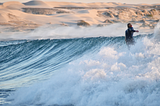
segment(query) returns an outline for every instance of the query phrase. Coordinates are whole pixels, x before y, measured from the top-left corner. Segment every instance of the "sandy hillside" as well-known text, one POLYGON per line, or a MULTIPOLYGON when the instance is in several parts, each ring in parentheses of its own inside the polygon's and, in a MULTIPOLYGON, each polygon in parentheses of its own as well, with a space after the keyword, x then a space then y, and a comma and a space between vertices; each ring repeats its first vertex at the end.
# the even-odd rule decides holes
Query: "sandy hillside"
POLYGON ((110 2, 110 3, 82 3, 60 2, 46 2, 38 0, 34 0, 25 3, 21 3, 16 1, 9 2, 5 2, 0 4, 0 25, 3 26, 11 26, 13 29, 18 30, 24 30, 33 29, 39 26, 47 24, 53 24, 69 26, 71 25, 92 26, 90 25, 103 26, 115 23, 126 23, 130 22, 138 25, 141 27, 145 27, 152 28, 156 25, 159 20, 160 16, 160 5, 158 4, 151 5, 147 4, 140 4, 134 5, 130 4, 114 3, 110 2))

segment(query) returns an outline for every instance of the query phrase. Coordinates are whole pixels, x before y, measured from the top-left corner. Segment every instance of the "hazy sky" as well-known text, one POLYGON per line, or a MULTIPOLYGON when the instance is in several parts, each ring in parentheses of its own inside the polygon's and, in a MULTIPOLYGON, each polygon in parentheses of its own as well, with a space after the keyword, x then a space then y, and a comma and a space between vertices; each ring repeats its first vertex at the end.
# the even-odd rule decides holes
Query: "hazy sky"
MULTIPOLYGON (((59 1, 72 2, 117 2, 131 4, 145 3, 150 4, 160 3, 160 0, 41 0, 44 1, 59 1)), ((0 2, 14 1, 25 2, 30 1, 32 0, 0 0, 0 2)))

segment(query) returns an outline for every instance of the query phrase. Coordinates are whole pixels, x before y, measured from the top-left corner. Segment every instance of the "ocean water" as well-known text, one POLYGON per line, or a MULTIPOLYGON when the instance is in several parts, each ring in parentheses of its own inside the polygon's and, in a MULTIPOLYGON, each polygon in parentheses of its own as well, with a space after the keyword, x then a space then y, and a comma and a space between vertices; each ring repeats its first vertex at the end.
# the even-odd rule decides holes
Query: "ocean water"
POLYGON ((153 31, 144 33, 143 31, 134 34, 135 44, 130 47, 130 50, 126 45, 124 39, 124 32, 127 27, 123 24, 114 24, 103 27, 90 27, 86 28, 80 27, 67 27, 45 26, 36 29, 27 33, 21 32, 16 32, 7 34, 6 32, 0 33, 1 42, 0 43, 0 106, 160 106, 160 25, 159 23, 153 31))

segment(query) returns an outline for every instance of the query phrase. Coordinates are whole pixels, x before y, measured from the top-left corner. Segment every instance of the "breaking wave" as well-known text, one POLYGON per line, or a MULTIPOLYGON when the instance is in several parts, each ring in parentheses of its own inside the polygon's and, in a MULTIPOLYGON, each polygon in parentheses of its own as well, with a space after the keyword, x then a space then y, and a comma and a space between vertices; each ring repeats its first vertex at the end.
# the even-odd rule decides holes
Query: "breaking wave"
MULTIPOLYGON (((57 38, 52 38, 48 39, 50 33, 55 31, 46 29, 47 31, 43 30, 47 37, 42 38, 42 36, 36 37, 37 32, 29 32, 30 36, 37 39, 17 40, 1 41, 0 44, 0 94, 0 103, 4 106, 159 106, 160 102, 159 100, 160 96, 160 44, 157 38, 160 34, 160 33, 148 34, 140 34, 135 36, 136 44, 131 46, 129 50, 124 41, 124 36, 121 36, 122 33, 113 32, 109 33, 109 28, 105 36, 97 37, 103 35, 105 30, 103 27, 95 29, 95 33, 90 33, 89 29, 79 30, 84 32, 79 32, 76 30, 72 35, 65 37, 67 34, 64 27, 64 36, 62 31, 57 38), (155 35, 156 37, 156 43, 155 40, 155 35)), ((45 35, 41 32, 40 34, 45 35)))

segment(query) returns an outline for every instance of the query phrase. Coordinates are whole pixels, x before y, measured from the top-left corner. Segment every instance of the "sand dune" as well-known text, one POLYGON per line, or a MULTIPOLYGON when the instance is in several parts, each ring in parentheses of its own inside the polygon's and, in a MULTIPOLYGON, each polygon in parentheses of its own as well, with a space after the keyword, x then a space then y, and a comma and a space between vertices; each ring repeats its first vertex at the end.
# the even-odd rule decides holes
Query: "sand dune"
POLYGON ((46 2, 38 0, 34 0, 24 3, 22 3, 14 1, 10 2, 6 2, 1 5, 0 6, 0 25, 8 25, 14 27, 12 28, 25 29, 33 29, 39 26, 47 24, 71 25, 77 25, 78 20, 84 20, 80 22, 85 22, 89 24, 89 25, 93 25, 102 26, 119 22, 126 23, 130 22, 138 25, 141 27, 147 27, 152 28, 156 25, 159 20, 160 16, 160 6, 155 4, 154 5, 148 4, 139 4, 135 5, 129 4, 116 3, 112 2, 106 3, 80 3, 64 2, 60 2, 48 1, 46 2))
POLYGON ((17 1, 10 1, 12 2, 7 2, 3 3, 3 7, 10 9, 20 9, 24 7, 24 6, 26 6, 21 3, 17 1))
POLYGON ((26 3, 23 4, 28 5, 42 5, 42 6, 47 4, 42 1, 38 0, 32 0, 34 1, 30 1, 26 3))
POLYGON ((34 6, 44 8, 51 8, 51 6, 50 6, 44 2, 39 0, 32 0, 34 1, 30 1, 22 4, 24 4, 24 5, 29 7, 30 6, 34 6))
POLYGON ((105 6, 110 7, 114 7, 118 5, 122 5, 122 3, 116 3, 112 2, 106 3, 101 2, 87 3, 79 3, 65 2, 60 2, 46 1, 45 3, 53 7, 107 7, 105 6))
POLYGON ((0 15, 0 22, 4 22, 2 23, 8 22, 6 18, 1 14, 0 15))

